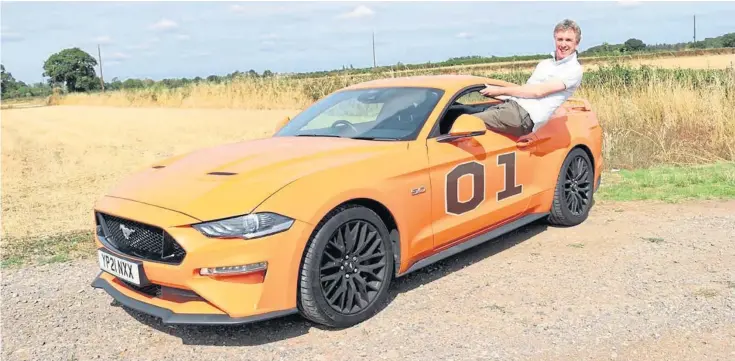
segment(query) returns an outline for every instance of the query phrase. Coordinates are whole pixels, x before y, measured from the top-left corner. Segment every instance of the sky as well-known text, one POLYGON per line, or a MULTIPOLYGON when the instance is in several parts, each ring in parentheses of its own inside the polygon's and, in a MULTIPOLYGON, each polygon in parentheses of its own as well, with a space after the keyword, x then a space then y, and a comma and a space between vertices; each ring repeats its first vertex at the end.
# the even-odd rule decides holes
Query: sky
POLYGON ((343 66, 368 67, 373 65, 372 34, 375 34, 375 59, 378 65, 442 61, 452 57, 473 55, 496 56, 549 53, 553 51, 552 33, 554 25, 565 18, 576 20, 582 28, 581 50, 603 43, 621 43, 634 36, 648 44, 685 42, 693 39, 693 18, 696 14, 697 41, 735 31, 735 2, 638 2, 634 1, 546 2, 184 2, 3 2, 1 6, 1 37, 0 58, 6 69, 18 80, 33 83, 43 81, 43 63, 51 55, 65 48, 78 47, 97 58, 97 45, 101 49, 104 80, 135 78, 163 79, 227 74, 237 70, 244 72, 252 69, 260 73, 265 69, 281 73, 337 69, 343 66))

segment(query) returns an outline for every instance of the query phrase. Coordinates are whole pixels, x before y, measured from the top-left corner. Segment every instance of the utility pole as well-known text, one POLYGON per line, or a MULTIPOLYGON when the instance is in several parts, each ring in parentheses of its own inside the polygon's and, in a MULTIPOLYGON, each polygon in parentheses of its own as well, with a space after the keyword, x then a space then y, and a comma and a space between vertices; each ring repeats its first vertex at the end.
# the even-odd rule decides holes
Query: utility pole
POLYGON ((98 53, 100 72, 100 80, 103 93, 105 91, 104 87, 104 83, 102 69, 102 62, 100 46, 98 43, 98 53))
POLYGON ((696 15, 694 15, 694 19, 693 26, 694 33, 693 37, 695 43, 696 41, 696 15))
POLYGON ((375 39, 374 32, 373 30, 372 37, 372 41, 373 59, 373 63, 374 63, 373 67, 376 68, 375 48, 375 39))

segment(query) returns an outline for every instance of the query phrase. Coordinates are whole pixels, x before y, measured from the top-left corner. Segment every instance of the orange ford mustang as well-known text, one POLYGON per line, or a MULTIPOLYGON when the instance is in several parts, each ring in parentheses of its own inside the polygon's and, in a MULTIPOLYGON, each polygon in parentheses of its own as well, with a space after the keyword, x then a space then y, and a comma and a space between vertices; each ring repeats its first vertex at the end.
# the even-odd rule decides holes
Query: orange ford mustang
POLYGON ((568 227, 585 221, 599 183, 601 167, 601 125, 585 100, 569 99, 545 126, 530 135, 518 138, 489 131, 480 119, 471 115, 500 101, 478 94, 485 84, 506 85, 510 83, 480 77, 448 75, 383 79, 354 85, 328 95, 293 118, 284 120, 273 136, 214 147, 164 160, 134 174, 102 196, 94 206, 100 272, 91 286, 104 289, 123 305, 161 318, 164 323, 218 324, 245 323, 297 313, 315 322, 334 327, 348 327, 370 318, 383 306, 391 280, 537 220, 568 227))

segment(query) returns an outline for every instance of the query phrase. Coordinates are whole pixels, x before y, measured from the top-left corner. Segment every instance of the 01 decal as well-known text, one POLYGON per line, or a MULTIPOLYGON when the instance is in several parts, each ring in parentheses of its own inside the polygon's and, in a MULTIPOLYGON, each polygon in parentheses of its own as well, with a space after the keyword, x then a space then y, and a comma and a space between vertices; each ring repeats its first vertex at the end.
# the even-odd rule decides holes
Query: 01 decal
POLYGON ((485 198, 485 166, 481 163, 474 161, 458 165, 446 174, 445 211, 451 214, 458 215, 469 211, 476 208, 479 204, 483 202, 485 198), (459 199, 459 179, 464 176, 471 176, 473 184, 472 191, 472 195, 469 200, 462 202, 459 199))
MULTIPOLYGON (((465 163, 459 164, 446 174, 445 178, 445 212, 449 214, 458 215, 468 212, 478 207, 485 199, 485 165, 479 162, 473 161, 465 163), (469 176, 472 180, 472 194, 469 200, 463 201, 459 201, 459 179, 465 176, 469 176)), ((498 155, 497 160, 497 165, 503 167, 504 171, 504 188, 496 193, 496 198, 498 202, 508 198, 522 193, 524 185, 516 183, 517 179, 516 162, 516 152, 511 152, 498 155)))
POLYGON ((497 165, 503 165, 504 169, 504 189, 496 193, 497 201, 501 201, 505 199, 522 193, 523 186, 516 184, 516 153, 514 152, 499 155, 497 158, 497 165))

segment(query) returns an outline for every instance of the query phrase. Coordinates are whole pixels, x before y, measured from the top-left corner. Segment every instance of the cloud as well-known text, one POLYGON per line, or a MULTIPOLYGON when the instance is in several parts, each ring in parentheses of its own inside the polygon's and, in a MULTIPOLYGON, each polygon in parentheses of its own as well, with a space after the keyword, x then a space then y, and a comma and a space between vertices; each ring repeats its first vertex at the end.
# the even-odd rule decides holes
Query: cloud
POLYGON ((230 6, 230 11, 237 13, 244 13, 248 10, 247 9, 245 6, 236 4, 230 6))
POLYGON ((158 31, 169 31, 178 28, 178 24, 174 21, 169 19, 164 18, 150 26, 150 29, 158 31))
POLYGON ((7 32, 3 31, 0 35, 2 42, 19 42, 23 40, 24 40, 24 38, 20 33, 14 32, 7 32))
POLYGON ((136 45, 132 45, 126 46, 126 49, 133 50, 144 50, 149 49, 151 48, 151 44, 148 42, 144 42, 136 45))
POLYGON ((128 55, 120 52, 116 52, 112 54, 107 56, 106 57, 106 58, 112 60, 119 61, 132 58, 128 55))
POLYGON ((306 5, 297 3, 289 3, 285 5, 274 2, 272 3, 261 4, 253 2, 250 2, 246 5, 235 4, 229 6, 229 12, 252 18, 260 18, 277 16, 279 17, 288 16, 300 13, 316 6, 316 3, 306 3, 306 5))
POLYGON ((281 37, 277 34, 273 33, 269 33, 261 36, 261 39, 270 40, 278 39, 281 37))
POLYGON ((177 36, 176 34, 176 39, 181 40, 190 40, 190 36, 186 34, 178 34, 177 36))
POLYGON ((108 45, 112 43, 113 42, 110 36, 105 35, 103 36, 99 36, 93 39, 94 42, 98 44, 104 45, 108 45))
POLYGON ((461 32, 456 35, 457 38, 472 38, 474 35, 470 33, 466 32, 461 32))
POLYGON ((152 48, 150 47, 152 46, 148 43, 141 43, 139 44, 126 46, 126 49, 131 50, 144 50, 152 48))
POLYGON ((369 8, 363 5, 360 5, 350 12, 339 15, 338 18, 347 19, 353 19, 374 16, 375 12, 369 8))
POLYGON ((153 43, 158 43, 161 39, 157 37, 153 37, 148 39, 143 42, 136 45, 130 45, 126 46, 126 49, 131 50, 146 50, 151 48, 153 43))
POLYGON ((151 48, 151 44, 145 43, 139 43, 141 44, 133 45, 129 45, 125 47, 125 49, 132 50, 142 50, 149 49, 151 48))
POLYGON ((212 53, 205 51, 200 52, 187 54, 183 54, 179 57, 184 58, 193 58, 209 56, 212 53))
POLYGON ((625 7, 631 7, 639 5, 640 1, 632 0, 619 0, 617 1, 618 5, 625 7))

